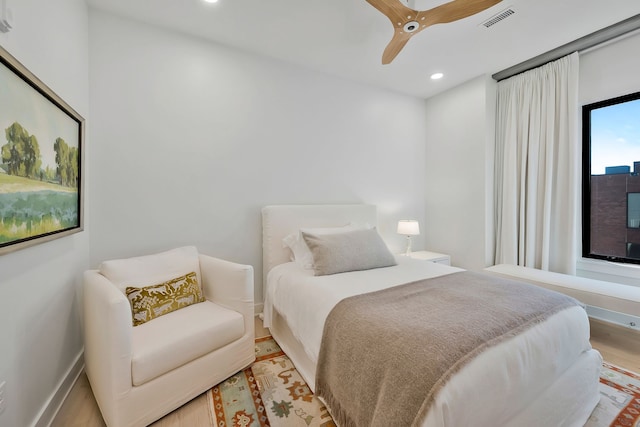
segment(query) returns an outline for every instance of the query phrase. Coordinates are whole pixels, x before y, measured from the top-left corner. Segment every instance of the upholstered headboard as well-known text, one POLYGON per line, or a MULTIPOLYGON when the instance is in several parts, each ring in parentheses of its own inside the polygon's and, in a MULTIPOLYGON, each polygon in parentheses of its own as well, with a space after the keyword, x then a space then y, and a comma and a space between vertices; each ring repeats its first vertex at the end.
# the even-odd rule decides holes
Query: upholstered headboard
POLYGON ((263 263, 263 284, 265 283, 268 272, 275 266, 289 261, 290 251, 284 246, 282 241, 285 236, 298 231, 302 227, 334 227, 346 225, 351 222, 366 223, 377 226, 377 211, 375 206, 362 204, 346 204, 344 205, 279 205, 267 206, 262 209, 263 263))

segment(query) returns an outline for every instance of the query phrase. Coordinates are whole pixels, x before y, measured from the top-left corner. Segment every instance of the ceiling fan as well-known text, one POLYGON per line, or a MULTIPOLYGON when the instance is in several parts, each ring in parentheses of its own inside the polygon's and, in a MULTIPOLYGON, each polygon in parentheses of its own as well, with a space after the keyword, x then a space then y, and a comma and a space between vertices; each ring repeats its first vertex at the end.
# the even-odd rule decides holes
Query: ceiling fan
POLYGON ((394 28, 394 34, 392 39, 385 49, 382 58, 382 64, 389 64, 404 47, 411 37, 428 27, 435 24, 451 22, 465 18, 490 8, 503 0, 454 0, 425 11, 417 11, 406 6, 398 0, 365 0, 389 18, 394 28))

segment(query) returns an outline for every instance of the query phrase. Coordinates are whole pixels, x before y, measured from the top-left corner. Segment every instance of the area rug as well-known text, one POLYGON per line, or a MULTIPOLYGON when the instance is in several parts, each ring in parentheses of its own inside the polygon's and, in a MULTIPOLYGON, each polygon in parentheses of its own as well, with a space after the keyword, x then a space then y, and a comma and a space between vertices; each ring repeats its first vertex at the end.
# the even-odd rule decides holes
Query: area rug
POLYGON ((640 375, 626 370, 604 361, 600 377, 600 391, 601 397, 599 402, 588 421, 585 427, 598 427, 602 426, 619 427, 640 427, 640 375))
MULTIPOLYGON (((256 362, 250 367, 238 373, 207 392, 212 426, 223 427, 334 427, 335 425, 326 408, 313 394, 292 363, 272 338, 268 337, 256 339, 256 362)), ((584 427, 640 427, 640 375, 623 369, 604 361, 600 379, 601 400, 584 427)))
POLYGON ((316 398, 289 359, 271 337, 267 336, 256 340, 256 362, 250 367, 228 379, 207 392, 207 396, 213 426, 224 427, 263 427, 267 426, 280 427, 336 427, 324 405, 316 398))

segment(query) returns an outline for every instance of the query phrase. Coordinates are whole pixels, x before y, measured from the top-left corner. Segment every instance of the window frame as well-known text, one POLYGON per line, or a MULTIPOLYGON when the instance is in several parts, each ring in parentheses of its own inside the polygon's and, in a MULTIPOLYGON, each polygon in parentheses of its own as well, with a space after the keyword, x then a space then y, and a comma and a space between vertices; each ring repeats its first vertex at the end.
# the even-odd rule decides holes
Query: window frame
POLYGON ((620 263, 635 264, 640 264, 640 259, 596 254, 591 252, 591 115, 592 111, 602 108, 632 101, 640 100, 640 92, 633 93, 600 101, 582 106, 582 256, 585 258, 606 260, 620 263))

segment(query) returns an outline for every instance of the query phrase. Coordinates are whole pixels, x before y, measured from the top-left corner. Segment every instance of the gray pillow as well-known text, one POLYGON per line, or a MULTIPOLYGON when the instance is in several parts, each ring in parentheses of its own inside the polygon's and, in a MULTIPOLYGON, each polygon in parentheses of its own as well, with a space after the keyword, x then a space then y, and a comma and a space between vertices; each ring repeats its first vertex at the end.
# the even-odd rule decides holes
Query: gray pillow
POLYGON ((316 276, 326 275, 351 271, 355 271, 392 266, 397 264, 395 259, 378 233, 375 229, 365 229, 336 234, 315 235, 310 233, 302 232, 302 236, 310 250, 313 258, 313 268, 316 276))

